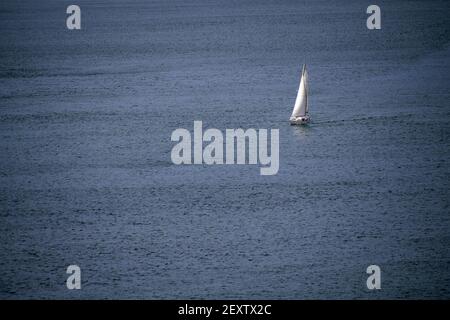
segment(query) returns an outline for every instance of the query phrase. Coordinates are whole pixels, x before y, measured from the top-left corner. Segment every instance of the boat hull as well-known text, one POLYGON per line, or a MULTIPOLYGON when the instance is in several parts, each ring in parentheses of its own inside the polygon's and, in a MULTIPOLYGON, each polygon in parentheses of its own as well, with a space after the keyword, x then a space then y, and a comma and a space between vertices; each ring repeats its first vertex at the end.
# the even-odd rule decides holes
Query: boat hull
POLYGON ((301 117, 291 117, 290 120, 289 119, 291 125, 304 125, 309 123, 310 121, 310 117, 308 116, 305 116, 301 117))

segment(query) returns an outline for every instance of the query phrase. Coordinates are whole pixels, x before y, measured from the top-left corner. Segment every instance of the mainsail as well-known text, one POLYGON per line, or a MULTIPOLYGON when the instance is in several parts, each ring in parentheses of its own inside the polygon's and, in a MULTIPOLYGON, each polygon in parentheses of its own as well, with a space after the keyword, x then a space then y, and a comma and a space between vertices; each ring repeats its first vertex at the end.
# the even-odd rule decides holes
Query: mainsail
POLYGON ((303 65, 302 73, 298 92, 293 111, 291 117, 300 117, 305 116, 308 112, 308 76, 305 65, 303 65))

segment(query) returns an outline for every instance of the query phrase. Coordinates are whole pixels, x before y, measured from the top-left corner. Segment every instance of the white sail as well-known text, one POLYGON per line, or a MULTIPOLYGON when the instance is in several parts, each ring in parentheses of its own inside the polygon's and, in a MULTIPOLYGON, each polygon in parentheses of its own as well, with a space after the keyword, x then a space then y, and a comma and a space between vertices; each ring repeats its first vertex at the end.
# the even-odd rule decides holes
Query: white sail
POLYGON ((306 115, 308 111, 308 77, 307 73, 306 68, 307 67, 303 66, 302 74, 301 78, 298 92, 293 111, 291 117, 301 117, 306 115))

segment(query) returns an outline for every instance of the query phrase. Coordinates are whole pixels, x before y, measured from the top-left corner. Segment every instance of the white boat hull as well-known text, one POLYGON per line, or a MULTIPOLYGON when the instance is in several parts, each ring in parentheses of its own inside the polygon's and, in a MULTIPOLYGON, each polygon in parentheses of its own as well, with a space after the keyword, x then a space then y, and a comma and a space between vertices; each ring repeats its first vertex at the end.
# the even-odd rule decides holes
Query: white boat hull
POLYGON ((290 124, 293 125, 301 125, 308 124, 310 121, 310 117, 308 116, 302 116, 298 117, 291 117, 290 120, 290 124))

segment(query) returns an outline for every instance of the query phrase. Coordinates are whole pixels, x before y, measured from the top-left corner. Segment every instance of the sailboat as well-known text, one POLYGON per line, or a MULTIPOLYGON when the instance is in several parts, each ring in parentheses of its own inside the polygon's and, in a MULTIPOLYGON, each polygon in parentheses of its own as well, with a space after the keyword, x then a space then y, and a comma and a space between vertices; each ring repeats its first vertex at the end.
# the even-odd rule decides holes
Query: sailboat
POLYGON ((300 83, 298 92, 292 114, 290 118, 290 124, 295 125, 306 124, 310 122, 310 118, 308 114, 309 110, 308 101, 308 75, 306 69, 306 65, 303 65, 300 83))

